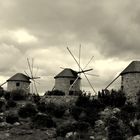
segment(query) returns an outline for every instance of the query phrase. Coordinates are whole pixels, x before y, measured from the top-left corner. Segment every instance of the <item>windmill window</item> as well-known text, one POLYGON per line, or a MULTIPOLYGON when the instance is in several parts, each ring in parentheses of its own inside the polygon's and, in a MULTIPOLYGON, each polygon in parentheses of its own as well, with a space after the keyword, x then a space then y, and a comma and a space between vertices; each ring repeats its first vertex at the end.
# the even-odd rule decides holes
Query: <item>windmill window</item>
POLYGON ((19 87, 20 85, 19 81, 17 84, 16 82, 16 86, 19 87))
POLYGON ((74 80, 70 80, 70 84, 71 86, 74 82, 74 80))

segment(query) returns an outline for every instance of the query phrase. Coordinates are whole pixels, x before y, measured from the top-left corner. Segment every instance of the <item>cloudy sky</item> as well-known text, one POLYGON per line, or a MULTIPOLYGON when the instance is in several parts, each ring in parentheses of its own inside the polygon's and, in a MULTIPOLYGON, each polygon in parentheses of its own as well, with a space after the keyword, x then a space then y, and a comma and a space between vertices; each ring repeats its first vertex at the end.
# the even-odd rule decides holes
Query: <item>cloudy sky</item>
MULTIPOLYGON (((94 58, 88 67, 95 69, 91 73, 98 74, 100 77, 94 77, 88 76, 95 89, 99 90, 106 87, 109 82, 133 60, 139 60, 140 46, 140 4, 139 0, 73 0, 4 0, 0 0, 0 73, 0 83, 2 83, 15 73, 27 71, 29 73, 27 65, 27 58, 34 58, 34 73, 40 76, 38 88, 40 93, 50 90, 54 85, 54 79, 53 77, 61 71, 60 67, 70 67, 78 71, 78 67, 69 53, 66 48, 68 46, 77 58, 80 43, 82 47, 81 52, 81 66, 84 67, 91 57, 94 56, 94 58)), ((82 83, 82 89, 91 90, 87 82, 83 76, 82 83)), ((114 86, 119 85, 114 83, 114 86)))

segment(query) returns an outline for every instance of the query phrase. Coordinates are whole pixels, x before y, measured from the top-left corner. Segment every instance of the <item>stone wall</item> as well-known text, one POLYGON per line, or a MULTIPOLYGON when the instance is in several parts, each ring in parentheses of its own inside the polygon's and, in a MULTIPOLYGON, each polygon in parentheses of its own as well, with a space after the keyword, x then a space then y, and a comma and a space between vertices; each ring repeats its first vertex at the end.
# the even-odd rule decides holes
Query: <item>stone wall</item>
POLYGON ((122 84, 122 89, 126 94, 128 102, 129 101, 136 102, 137 100, 137 94, 140 90, 140 73, 130 73, 122 75, 122 81, 121 86, 122 84))
POLYGON ((8 81, 7 87, 7 91, 19 90, 23 90, 27 93, 31 92, 30 91, 30 86, 29 88, 30 84, 29 83, 20 81, 8 81), (17 83, 19 83, 19 86, 17 86, 17 83))
POLYGON ((75 103, 78 97, 79 96, 44 96, 42 99, 43 102, 50 103, 60 104, 63 105, 61 104, 67 105, 71 105, 75 103))
MULTIPOLYGON (((70 81, 71 80, 73 80, 74 82, 75 78, 56 78, 55 81, 55 90, 59 90, 65 92, 66 95, 69 95, 70 81)), ((76 82, 71 90, 74 91, 80 91, 80 79, 78 79, 77 82, 76 82)))

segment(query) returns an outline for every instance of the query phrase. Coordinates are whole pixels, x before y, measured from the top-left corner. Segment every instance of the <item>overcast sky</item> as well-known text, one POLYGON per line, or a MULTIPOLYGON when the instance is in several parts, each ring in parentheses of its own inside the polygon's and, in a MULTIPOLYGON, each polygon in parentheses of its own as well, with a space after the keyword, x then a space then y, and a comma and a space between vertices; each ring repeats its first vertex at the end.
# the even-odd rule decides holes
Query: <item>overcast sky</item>
MULTIPOLYGON (((88 67, 95 69, 91 73, 100 75, 97 77, 88 76, 95 89, 99 90, 106 87, 109 82, 118 74, 133 60, 139 60, 140 48, 140 4, 139 0, 73 0, 0 0, 0 73, 0 83, 2 83, 17 72, 21 72, 24 73, 24 70, 29 73, 27 65, 27 58, 34 58, 34 73, 35 73, 42 78, 37 81, 41 82, 38 86, 39 92, 43 93, 47 90, 53 89, 54 83, 54 79, 53 77, 61 71, 60 67, 69 67, 78 70, 78 67, 69 53, 66 48, 68 46, 77 58, 78 56, 78 50, 80 43, 82 47, 81 52, 81 66, 84 67, 91 57, 94 56, 94 58, 88 67), (39 67, 38 73, 37 71, 37 67, 39 67)), ((82 89, 91 90, 87 82, 83 76, 82 83, 82 89)), ((113 86, 117 85, 114 82, 113 86)))

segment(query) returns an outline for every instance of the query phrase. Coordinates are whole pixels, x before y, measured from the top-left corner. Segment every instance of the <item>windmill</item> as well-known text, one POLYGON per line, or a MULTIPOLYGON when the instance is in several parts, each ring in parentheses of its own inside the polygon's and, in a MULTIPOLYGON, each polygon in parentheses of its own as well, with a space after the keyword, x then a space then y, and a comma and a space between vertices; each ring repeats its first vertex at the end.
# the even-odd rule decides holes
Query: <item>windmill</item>
POLYGON ((27 58, 27 62, 30 73, 30 75, 25 71, 24 70, 25 74, 21 73, 17 73, 8 79, 3 83, 0 86, 1 87, 7 83, 7 91, 22 90, 26 92, 27 93, 31 92, 30 91, 30 84, 31 82, 32 92, 33 93, 34 91, 37 95, 38 93, 38 92, 37 88, 36 83, 38 83, 38 82, 34 80, 41 78, 36 76, 38 69, 36 71, 34 75, 34 62, 33 58, 31 62, 29 59, 30 58, 27 58))
POLYGON ((34 60, 32 57, 31 61, 28 57, 27 59, 27 63, 29 71, 29 75, 26 71, 24 71, 26 75, 30 78, 31 82, 31 93, 39 94, 38 93, 38 91, 36 83, 37 83, 39 82, 35 81, 41 77, 36 76, 38 71, 38 67, 35 73, 34 68, 34 60))
POLYGON ((95 94, 97 94, 97 93, 91 83, 87 76, 87 75, 94 76, 98 76, 98 75, 86 73, 93 70, 92 68, 88 69, 86 69, 87 67, 90 63, 94 57, 93 55, 83 69, 81 66, 81 46, 80 44, 79 51, 79 61, 77 60, 75 56, 74 56, 72 52, 69 48, 68 46, 67 49, 70 54, 78 66, 79 70, 77 73, 78 73, 78 75, 74 82, 73 83, 70 87, 69 90, 69 92, 79 78, 81 77, 81 74, 83 74, 86 79, 88 82, 88 83, 95 94))
POLYGON ((77 60, 76 58, 68 47, 67 48, 68 51, 78 66, 78 71, 76 71, 70 68, 65 68, 59 67, 63 69, 63 71, 59 73, 59 74, 54 77, 55 81, 55 86, 54 86, 55 88, 53 89, 63 91, 66 95, 70 95, 71 91, 73 95, 73 92, 77 92, 80 91, 80 87, 81 75, 85 75, 84 76, 88 82, 94 93, 96 94, 96 92, 87 76, 88 75, 93 76, 97 76, 97 75, 86 73, 93 70, 92 68, 88 69, 87 68, 91 61, 92 61, 93 57, 93 55, 91 58, 85 66, 83 69, 81 66, 81 45, 79 48, 79 55, 77 60))

